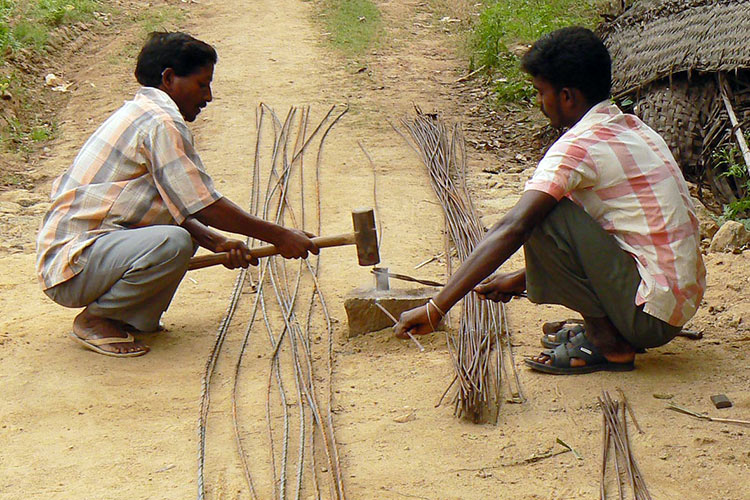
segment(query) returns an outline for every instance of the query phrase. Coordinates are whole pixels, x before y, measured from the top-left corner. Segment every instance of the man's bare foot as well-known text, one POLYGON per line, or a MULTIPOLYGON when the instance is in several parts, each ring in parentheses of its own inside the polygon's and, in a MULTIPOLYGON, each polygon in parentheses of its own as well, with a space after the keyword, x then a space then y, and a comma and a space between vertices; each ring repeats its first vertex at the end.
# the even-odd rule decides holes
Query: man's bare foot
MULTIPOLYGON (((584 331, 583 335, 592 343, 603 357, 610 363, 630 363, 634 361, 636 352, 634 348, 625 341, 608 318, 598 318, 584 317, 584 331)), ((552 365, 552 358, 546 354, 543 353, 530 359, 536 362, 548 365, 552 365)), ((586 365, 585 361, 579 358, 572 357, 570 360, 570 367, 581 367, 586 365)))
POLYGON ((96 346, 98 350, 104 351, 117 355, 134 355, 149 352, 149 347, 140 342, 135 340, 120 328, 117 322, 108 319, 95 316, 91 314, 85 309, 74 319, 73 330, 75 336, 84 341, 93 341, 105 339, 111 339, 122 338, 124 342, 116 342, 100 344, 96 346))

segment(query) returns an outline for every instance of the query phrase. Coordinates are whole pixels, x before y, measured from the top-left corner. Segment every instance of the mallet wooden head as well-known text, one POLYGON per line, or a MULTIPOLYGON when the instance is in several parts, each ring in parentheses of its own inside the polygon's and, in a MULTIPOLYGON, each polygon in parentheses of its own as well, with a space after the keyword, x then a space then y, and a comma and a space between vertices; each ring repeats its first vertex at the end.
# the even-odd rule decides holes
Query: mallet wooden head
POLYGON ((377 234, 373 209, 368 208, 354 210, 352 213, 355 243, 357 251, 359 265, 364 266, 377 265, 380 261, 377 234))

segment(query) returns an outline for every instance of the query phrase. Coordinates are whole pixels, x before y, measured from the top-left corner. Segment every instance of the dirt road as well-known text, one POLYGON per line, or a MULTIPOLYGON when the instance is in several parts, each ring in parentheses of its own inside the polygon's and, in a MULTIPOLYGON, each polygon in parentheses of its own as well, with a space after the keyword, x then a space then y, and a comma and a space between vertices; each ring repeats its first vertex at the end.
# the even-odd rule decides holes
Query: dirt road
MULTIPOLYGON (((361 499, 595 498, 598 494, 601 453, 601 415, 594 402, 602 390, 624 389, 645 432, 633 435, 635 451, 655 499, 745 499, 750 485, 750 448, 747 428, 697 421, 665 410, 661 395, 701 411, 710 410, 709 394, 726 392, 736 405, 720 416, 750 419, 750 367, 747 362, 750 270, 749 254, 708 255, 710 288, 704 308, 690 326, 706 331, 704 341, 679 340, 639 358, 636 372, 556 379, 520 370, 528 403, 503 406, 499 425, 476 425, 453 418, 450 407, 433 407, 453 375, 443 337, 426 337, 424 354, 382 332, 346 342, 343 298, 348 290, 370 281, 368 270, 357 268, 349 249, 333 249, 324 254, 321 276, 335 322, 335 420, 348 498, 361 499), (524 461, 552 449, 558 437, 573 446, 583 459, 567 453, 536 461, 524 461), (412 412, 415 418, 402 423, 398 417, 412 412)), ((34 272, 33 234, 50 184, 42 182, 23 207, 4 214, 9 240, 0 253, 0 388, 0 499, 181 499, 195 496, 200 378, 236 274, 220 267, 198 271, 183 283, 165 319, 168 332, 146 337, 153 350, 145 357, 119 360, 96 355, 75 346, 65 335, 75 312, 54 305, 39 291, 34 272)), ((361 141, 377 163, 378 203, 384 234, 381 256, 392 269, 405 271, 442 249, 442 217, 417 158, 387 124, 410 111, 413 103, 440 110, 449 118, 466 119, 455 82, 461 66, 445 43, 450 37, 422 1, 379 2, 392 40, 356 68, 326 49, 310 3, 296 0, 208 0, 192 6, 182 28, 215 45, 219 53, 214 86, 215 99, 194 124, 197 146, 220 191, 241 204, 249 196, 248 169, 252 159, 256 105, 263 101, 283 113, 291 105, 309 105, 318 117, 333 104, 348 103, 351 111, 333 131, 325 148, 322 188, 322 219, 326 234, 348 231, 351 208, 373 204, 373 170, 357 144, 361 141)), ((35 167, 40 177, 59 175, 94 128, 136 90, 129 59, 118 58, 129 39, 90 44, 89 52, 72 57, 66 76, 78 84, 62 114, 61 136, 35 167)), ((471 152, 472 182, 479 208, 491 218, 513 204, 534 161, 508 166, 489 154, 471 152), (502 170, 498 175, 480 171, 487 166, 502 170)), ((228 424, 216 423, 209 434, 206 477, 209 499, 248 498, 228 424)), ((514 301, 508 308, 520 358, 539 351, 537 333, 542 322, 570 315, 560 309, 514 301)), ((266 359, 246 365, 248 392, 265 382, 266 359)), ((230 418, 225 395, 216 398, 211 421, 230 418)), ((215 376, 220 389, 225 384, 232 365, 222 357, 215 376)), ((444 267, 434 263, 421 270, 424 278, 444 280, 444 267)), ((236 350, 240 338, 229 336, 227 351, 236 350)), ((266 484, 260 498, 271 498, 266 484)))

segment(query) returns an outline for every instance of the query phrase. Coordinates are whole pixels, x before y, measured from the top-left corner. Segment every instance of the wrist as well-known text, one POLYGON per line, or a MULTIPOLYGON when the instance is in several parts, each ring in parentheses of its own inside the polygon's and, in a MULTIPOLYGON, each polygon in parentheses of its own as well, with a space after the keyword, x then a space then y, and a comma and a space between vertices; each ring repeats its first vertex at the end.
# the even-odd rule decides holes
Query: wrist
POLYGON ((284 242, 287 237, 288 230, 284 227, 275 223, 269 222, 269 227, 267 233, 266 232, 268 238, 266 241, 278 247, 284 242))
POLYGON ((512 277, 514 291, 522 292, 526 290, 526 273, 525 268, 520 268, 512 277))
POLYGON ((441 318, 445 316, 448 308, 445 308, 438 305, 433 298, 430 298, 426 304, 427 309, 432 308, 441 318))
POLYGON ((213 232, 206 235, 204 247, 214 252, 224 251, 224 244, 229 240, 225 236, 215 232, 213 232))

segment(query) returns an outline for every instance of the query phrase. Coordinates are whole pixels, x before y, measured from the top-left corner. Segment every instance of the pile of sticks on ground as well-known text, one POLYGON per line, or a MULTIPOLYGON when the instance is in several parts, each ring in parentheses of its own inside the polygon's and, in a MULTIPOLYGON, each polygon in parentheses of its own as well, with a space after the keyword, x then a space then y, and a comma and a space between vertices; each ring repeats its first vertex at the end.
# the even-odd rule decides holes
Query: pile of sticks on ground
MULTIPOLYGON (((445 394, 456 386, 453 402, 455 415, 477 421, 497 420, 502 399, 502 378, 506 379, 510 388, 510 400, 514 402, 524 401, 514 361, 510 333, 507 323, 504 305, 479 300, 473 292, 464 298, 458 335, 448 335, 448 345, 456 374, 445 394)), ((458 124, 450 128, 434 114, 426 114, 417 109, 416 118, 409 120, 405 119, 401 122, 409 132, 412 146, 421 157, 428 170, 432 186, 443 209, 448 236, 456 248, 458 260, 462 263, 486 234, 471 200, 466 183, 466 154, 463 134, 458 124)), ((450 255, 450 242, 446 240, 446 255, 450 255)), ((451 259, 447 258, 448 273, 451 274, 451 259)))
MULTIPOLYGON (((259 268, 241 271, 235 283, 227 311, 219 327, 212 351, 207 361, 203 380, 201 413, 199 422, 198 499, 205 497, 204 468, 206 460, 206 434, 213 374, 244 289, 249 288, 254 297, 247 317, 242 318, 247 324, 234 366, 231 396, 233 426, 238 454, 250 495, 255 499, 275 497, 279 499, 309 497, 341 500, 345 497, 332 414, 332 378, 333 330, 324 295, 318 280, 320 258, 292 261, 272 257, 262 260, 259 268), (248 358, 269 358, 265 407, 267 439, 254 436, 250 445, 246 427, 255 422, 243 421, 243 405, 238 403, 238 394, 243 386, 243 365, 249 364, 248 358), (270 443, 268 460, 250 463, 265 443, 270 443), (257 470, 268 472, 270 461, 270 477, 266 483, 257 470), (258 355, 245 356, 251 344, 258 355), (312 338, 324 339, 324 345, 316 345, 312 338)), ((346 111, 337 111, 333 106, 316 127, 310 129, 310 108, 292 108, 282 122, 271 108, 261 104, 256 114, 257 136, 249 212, 264 219, 320 234, 320 165, 324 141, 330 130, 346 111), (318 148, 314 172, 304 172, 304 153, 316 143, 318 148), (261 150, 270 150, 270 162, 261 162, 261 150), (260 144, 267 135, 274 137, 271 145, 260 144), (315 192, 304 192, 312 177, 315 192), (262 179, 261 163, 265 164, 266 180, 262 179), (313 210, 304 206, 314 200, 313 210)), ((260 405, 263 401, 251 400, 248 405, 260 405)), ((263 242, 249 241, 249 247, 263 242)))
POLYGON ((606 493, 608 464, 612 461, 614 469, 614 480, 617 486, 618 498, 624 500, 629 491, 634 500, 651 500, 644 478, 632 453, 628 431, 627 415, 630 410, 624 396, 622 401, 613 400, 605 390, 598 400, 602 412, 604 425, 600 499, 604 500, 608 497, 606 493), (613 448, 615 453, 609 453, 613 448))

